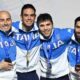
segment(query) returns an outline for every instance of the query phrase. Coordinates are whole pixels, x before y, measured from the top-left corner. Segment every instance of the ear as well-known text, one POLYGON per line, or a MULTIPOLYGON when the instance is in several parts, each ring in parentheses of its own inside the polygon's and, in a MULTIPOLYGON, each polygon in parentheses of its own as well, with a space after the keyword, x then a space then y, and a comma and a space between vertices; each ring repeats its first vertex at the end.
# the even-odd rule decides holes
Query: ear
POLYGON ((22 20, 22 15, 20 15, 20 19, 22 20))

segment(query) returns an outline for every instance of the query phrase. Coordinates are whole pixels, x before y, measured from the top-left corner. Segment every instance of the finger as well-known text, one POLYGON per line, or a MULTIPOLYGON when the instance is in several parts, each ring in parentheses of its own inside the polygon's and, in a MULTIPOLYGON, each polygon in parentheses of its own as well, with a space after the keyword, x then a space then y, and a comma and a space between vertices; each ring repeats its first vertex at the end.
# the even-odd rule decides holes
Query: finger
POLYGON ((13 66, 13 64, 12 63, 8 63, 9 66, 13 66))

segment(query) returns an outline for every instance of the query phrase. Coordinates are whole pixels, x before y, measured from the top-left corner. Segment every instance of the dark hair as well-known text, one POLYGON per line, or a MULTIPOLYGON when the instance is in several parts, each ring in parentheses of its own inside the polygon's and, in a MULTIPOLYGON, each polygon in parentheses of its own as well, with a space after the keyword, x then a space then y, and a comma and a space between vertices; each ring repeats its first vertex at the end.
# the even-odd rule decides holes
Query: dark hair
POLYGON ((74 24, 75 27, 76 25, 76 24, 79 20, 80 22, 80 16, 76 18, 74 24))
POLYGON ((44 14, 40 14, 37 18, 37 26, 39 27, 40 22, 47 21, 45 20, 50 20, 53 25, 53 21, 51 15, 47 13, 42 13, 44 14))
POLYGON ((31 4, 24 4, 21 10, 21 17, 23 14, 24 9, 30 8, 34 10, 35 14, 36 12, 36 11, 35 7, 31 4))

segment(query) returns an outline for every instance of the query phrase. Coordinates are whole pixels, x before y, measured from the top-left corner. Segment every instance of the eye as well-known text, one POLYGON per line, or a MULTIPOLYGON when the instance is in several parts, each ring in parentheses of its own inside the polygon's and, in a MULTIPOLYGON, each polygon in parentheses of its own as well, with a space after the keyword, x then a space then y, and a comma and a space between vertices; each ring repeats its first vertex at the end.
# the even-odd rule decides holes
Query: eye
POLYGON ((76 28, 80 28, 80 26, 77 25, 76 28))
POLYGON ((27 14, 22 15, 26 17, 29 15, 27 14))
POLYGON ((7 21, 11 21, 11 18, 8 18, 7 21))
POLYGON ((0 22, 3 22, 4 20, 5 19, 0 19, 0 22))
POLYGON ((34 14, 24 14, 23 16, 27 17, 28 16, 34 17, 36 15, 34 14))
POLYGON ((52 24, 48 23, 47 26, 50 26, 52 24))
POLYGON ((36 15, 34 14, 29 15, 32 17, 33 17, 36 15))
POLYGON ((44 27, 43 23, 42 25, 41 23, 40 27, 44 27))

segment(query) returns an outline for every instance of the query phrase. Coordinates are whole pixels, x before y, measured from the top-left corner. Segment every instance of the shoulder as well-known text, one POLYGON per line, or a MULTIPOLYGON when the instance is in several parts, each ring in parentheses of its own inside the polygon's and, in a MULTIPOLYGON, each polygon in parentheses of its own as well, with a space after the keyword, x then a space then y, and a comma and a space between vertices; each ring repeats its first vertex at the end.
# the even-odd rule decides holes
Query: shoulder
POLYGON ((12 22, 12 26, 16 28, 19 28, 20 21, 14 21, 16 22, 12 22))
POLYGON ((74 31, 74 29, 70 28, 54 28, 54 32, 62 35, 73 35, 74 31))

